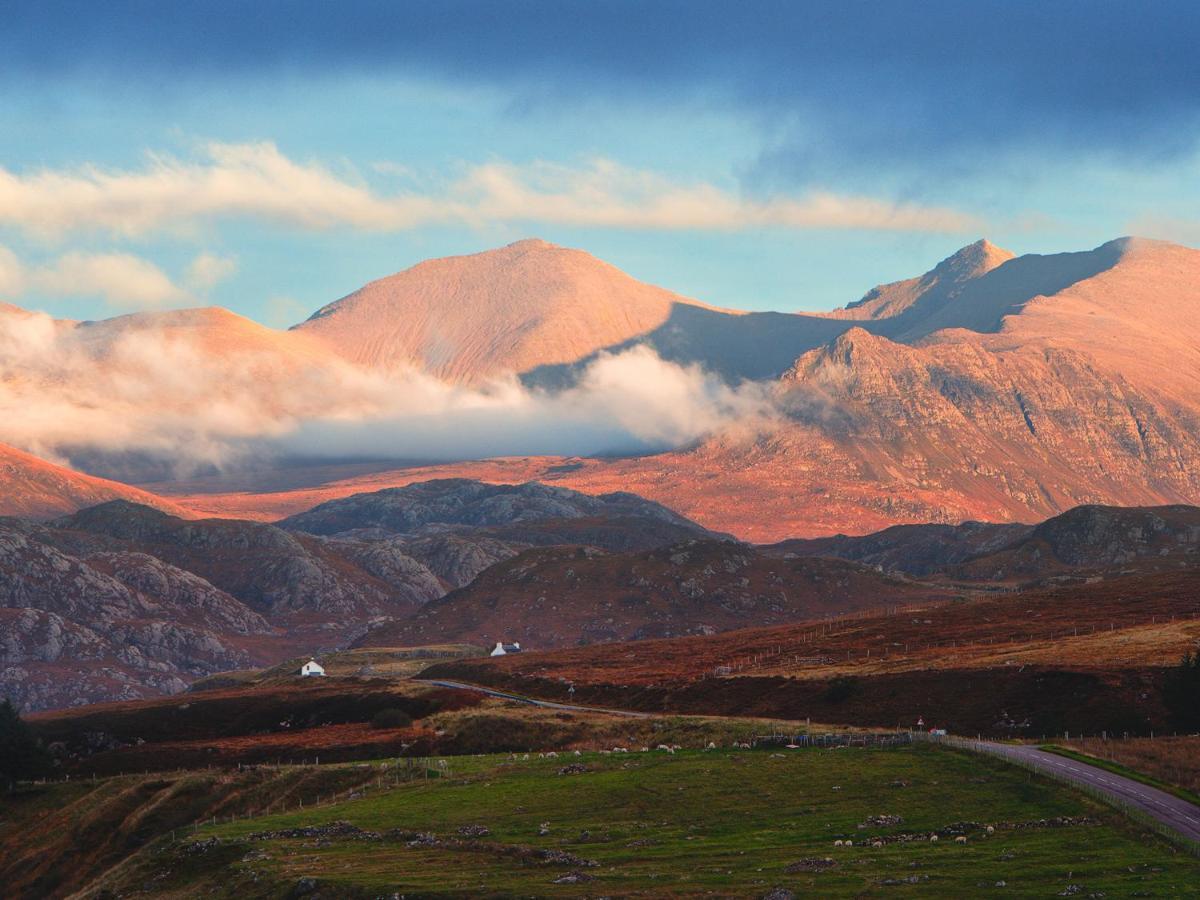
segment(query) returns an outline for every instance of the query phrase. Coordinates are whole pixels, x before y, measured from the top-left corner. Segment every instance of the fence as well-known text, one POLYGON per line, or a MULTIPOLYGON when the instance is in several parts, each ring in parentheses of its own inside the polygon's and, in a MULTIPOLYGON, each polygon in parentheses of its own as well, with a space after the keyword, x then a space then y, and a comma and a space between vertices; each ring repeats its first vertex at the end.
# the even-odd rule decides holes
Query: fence
POLYGON ((823 640, 854 632, 859 624, 865 621, 930 612, 952 605, 953 600, 918 605, 877 607, 829 617, 815 626, 789 638, 787 644, 780 643, 728 659, 705 671, 698 679, 726 677, 747 672, 819 667, 854 661, 888 660, 935 650, 955 650, 968 647, 1022 645, 1081 637, 1131 628, 1200 620, 1200 609, 1170 613, 1151 614, 1148 623, 1145 619, 1057 623, 1041 630, 1016 630, 1006 634, 977 634, 945 639, 924 638, 885 642, 873 647, 865 645, 837 649, 815 646, 823 640))
POLYGON ((1195 840, 1156 818, 1143 808, 1083 781, 1078 780, 1034 761, 1006 752, 1004 746, 981 741, 951 736, 936 736, 916 731, 913 738, 935 744, 987 755, 1040 776, 1064 783, 1098 801, 1113 808, 1191 854, 1200 857, 1200 841, 1195 840))
POLYGON ((787 735, 778 734, 755 736, 752 741, 752 746, 787 746, 825 748, 838 747, 863 747, 884 749, 912 744, 913 738, 909 732, 886 732, 882 733, 803 734, 787 735))

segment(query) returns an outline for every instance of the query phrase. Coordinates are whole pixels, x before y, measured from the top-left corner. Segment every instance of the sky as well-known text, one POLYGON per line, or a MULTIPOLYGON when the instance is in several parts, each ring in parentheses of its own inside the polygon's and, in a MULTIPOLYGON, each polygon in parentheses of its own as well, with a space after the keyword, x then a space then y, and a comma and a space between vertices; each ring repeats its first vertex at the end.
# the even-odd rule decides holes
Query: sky
POLYGON ((219 304, 272 326, 288 326, 365 283, 433 256, 475 252, 531 236, 587 250, 642 279, 718 305, 749 309, 828 309, 853 300, 878 283, 916 275, 982 235, 1018 253, 1087 249, 1130 232, 1200 246, 1200 6, 1192 2, 836 2, 459 2, 59 2, 5 4, 0 50, 0 299, 68 318, 99 318, 147 309, 219 304))

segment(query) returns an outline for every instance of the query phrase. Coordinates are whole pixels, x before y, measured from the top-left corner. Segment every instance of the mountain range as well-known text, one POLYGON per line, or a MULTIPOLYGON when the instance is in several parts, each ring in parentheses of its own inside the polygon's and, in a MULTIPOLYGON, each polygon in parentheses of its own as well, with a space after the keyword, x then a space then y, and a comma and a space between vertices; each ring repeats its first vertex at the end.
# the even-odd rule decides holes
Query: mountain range
MULTIPOLYGON (((355 373, 417 372, 465 387, 516 376, 541 391, 574 384, 591 360, 640 345, 672 364, 701 367, 732 384, 757 381, 771 408, 770 421, 726 422, 696 442, 661 453, 609 458, 525 460, 520 477, 593 493, 630 489, 714 530, 761 542, 838 533, 865 533, 902 522, 1033 522, 1080 504, 1156 505, 1200 500, 1200 251, 1146 239, 1123 238, 1086 252, 1015 256, 983 240, 964 248, 921 276, 880 286, 841 309, 826 313, 746 313, 720 309, 638 282, 586 253, 531 239, 475 255, 427 261, 333 302, 288 331, 274 331, 219 309, 137 314, 93 323, 57 322, 54 327, 79 339, 97 373, 119 363, 130 336, 152 333, 189 341, 189 351, 216 367, 212 402, 231 402, 254 385, 258 416, 304 417, 312 396, 355 373)), ((227 497, 212 484, 155 482, 160 499, 140 498, 162 508, 270 519, 361 490, 327 465, 307 483, 290 472, 282 492, 269 472, 227 497)), ((49 517, 122 492, 5 452, 3 513, 49 517)), ((425 469, 376 470, 371 486, 378 489, 442 475, 493 478, 479 462, 425 469)), ((88 462, 99 457, 63 445, 64 456, 88 462)), ((29 315, 8 307, 0 319, 29 315)))

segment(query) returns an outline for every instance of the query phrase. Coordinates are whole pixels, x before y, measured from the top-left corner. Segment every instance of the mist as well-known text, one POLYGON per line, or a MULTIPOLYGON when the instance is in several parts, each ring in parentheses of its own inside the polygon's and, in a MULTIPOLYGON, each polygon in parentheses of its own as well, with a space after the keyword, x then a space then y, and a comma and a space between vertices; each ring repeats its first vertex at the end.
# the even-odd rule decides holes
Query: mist
POLYGON ((471 387, 448 384, 414 369, 384 372, 360 368, 287 333, 271 333, 271 342, 238 347, 205 339, 204 329, 169 327, 154 317, 131 317, 90 325, 57 321, 40 313, 0 312, 0 440, 55 461, 122 478, 183 477, 202 471, 235 471, 275 457, 468 459, 502 455, 589 455, 651 452, 690 445, 720 431, 768 429, 777 414, 768 387, 754 382, 733 386, 700 368, 665 362, 646 346, 599 356, 584 369, 575 385, 559 390, 526 387, 514 375, 471 387))

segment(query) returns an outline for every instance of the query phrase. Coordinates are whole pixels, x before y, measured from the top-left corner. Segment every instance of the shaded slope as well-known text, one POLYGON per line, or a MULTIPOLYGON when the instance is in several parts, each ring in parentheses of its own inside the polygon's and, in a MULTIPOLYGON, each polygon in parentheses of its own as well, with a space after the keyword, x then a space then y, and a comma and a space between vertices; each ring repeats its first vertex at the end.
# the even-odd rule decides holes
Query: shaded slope
POLYGON ((517 640, 533 648, 722 631, 741 626, 772 624, 875 606, 949 596, 949 592, 888 577, 850 562, 822 559, 783 560, 765 557, 740 544, 695 541, 639 554, 606 554, 583 548, 534 549, 484 571, 473 583, 429 604, 406 620, 386 624, 359 639, 358 646, 393 646, 448 641, 488 644, 501 640, 517 640))

